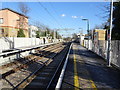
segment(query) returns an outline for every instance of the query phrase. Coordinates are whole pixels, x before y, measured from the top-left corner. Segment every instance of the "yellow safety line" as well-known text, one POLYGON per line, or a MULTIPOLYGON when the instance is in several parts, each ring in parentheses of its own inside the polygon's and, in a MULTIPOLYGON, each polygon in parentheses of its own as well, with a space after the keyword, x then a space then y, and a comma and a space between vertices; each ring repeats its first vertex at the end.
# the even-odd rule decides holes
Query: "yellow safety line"
MULTIPOLYGON (((91 78, 91 76, 89 82, 90 80, 91 84, 93 90, 97 90, 97 88, 94 82, 91 78)), ((87 75, 90 76, 90 74, 87 70, 87 75)))
MULTIPOLYGON (((75 90, 79 90, 80 87, 78 74, 77 72, 77 68, 76 57, 75 52, 73 50, 74 58, 74 82, 75 90)), ((91 87, 92 85, 93 90, 97 90, 97 88, 93 80, 89 80, 91 83, 91 87)), ((89 75, 89 72, 88 73, 89 75)))
POLYGON ((79 80, 77 72, 77 68, 76 57, 74 53, 74 82, 75 90, 79 90, 79 80))
POLYGON ((93 80, 90 80, 92 87, 94 90, 97 90, 97 88, 93 80))

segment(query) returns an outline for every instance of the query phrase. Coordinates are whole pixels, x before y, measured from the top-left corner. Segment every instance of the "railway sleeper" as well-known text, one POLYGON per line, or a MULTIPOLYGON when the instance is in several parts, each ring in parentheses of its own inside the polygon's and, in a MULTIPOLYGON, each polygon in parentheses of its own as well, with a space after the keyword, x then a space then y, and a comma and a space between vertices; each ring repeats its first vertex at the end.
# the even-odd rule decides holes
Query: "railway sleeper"
POLYGON ((3 74, 2 75, 2 79, 3 79, 9 75, 15 73, 16 72, 18 72, 16 71, 29 67, 25 65, 21 65, 21 66, 9 71, 3 74))
MULTIPOLYGON (((39 60, 36 59, 36 58, 32 58, 31 54, 30 56, 28 56, 27 58, 25 57, 23 61, 25 60, 25 62, 24 62, 25 66, 24 65, 20 65, 20 67, 17 67, 16 69, 11 70, 3 74, 2 74, 2 78, 5 78, 7 76, 18 71, 19 70, 21 69, 27 68, 29 64, 39 61, 39 60), (32 59, 31 58, 32 58, 32 59), (27 60, 26 59, 27 59, 27 60), (29 60, 28 59, 29 59, 29 60)), ((53 54, 53 52, 57 50, 49 51, 44 56, 50 55, 50 54, 53 54)), ((50 59, 49 59, 44 63, 41 61, 46 66, 46 65, 49 65, 47 63, 49 63, 54 60, 52 60, 50 61, 50 59)), ((47 75, 50 76, 50 73, 47 75)), ((45 75, 45 73, 44 74, 45 77, 47 74, 45 75)), ((58 52, 60 52, 60 50, 58 52)), ((41 75, 42 75, 42 74, 41 75)))

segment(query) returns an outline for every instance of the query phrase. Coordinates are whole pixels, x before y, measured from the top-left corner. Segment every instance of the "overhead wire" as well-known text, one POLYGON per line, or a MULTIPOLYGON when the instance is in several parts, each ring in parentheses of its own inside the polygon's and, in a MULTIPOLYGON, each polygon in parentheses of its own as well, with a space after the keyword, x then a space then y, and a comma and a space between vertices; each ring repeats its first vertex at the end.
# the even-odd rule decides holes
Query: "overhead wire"
POLYGON ((56 15, 60 15, 58 13, 54 8, 56 8, 52 5, 53 4, 49 2, 49 4, 53 10, 56 15))
MULTIPOLYGON (((55 20, 57 19, 50 13, 52 12, 48 12, 50 11, 40 2, 37 3, 48 13, 48 14, 56 23, 57 24, 61 27, 59 28, 63 28, 62 25, 57 21, 59 20, 55 20)), ((56 15, 58 14, 56 11, 56 10, 53 9, 56 15)), ((51 7, 53 8, 52 4, 51 7)), ((42 19, 43 19, 43 18, 42 17, 42 19)), ((46 20, 46 19, 45 18, 45 20, 46 20)))
MULTIPOLYGON (((36 9, 33 11, 38 14, 39 14, 39 17, 31 17, 33 18, 29 20, 33 23, 39 22, 44 25, 47 26, 49 25, 49 23, 53 23, 52 22, 52 21, 43 17, 42 15, 41 17, 41 13, 40 15, 36 9), (46 22, 47 24, 41 22, 40 20, 45 21, 48 21, 48 23, 47 22, 46 22), (34 19, 34 20, 33 21, 33 19, 34 19)), ((37 16, 38 16, 38 15, 37 14, 37 16)))
POLYGON ((57 24, 62 28, 62 27, 58 21, 56 19, 48 10, 45 6, 42 6, 44 5, 40 2, 38 2, 41 7, 48 13, 48 15, 52 17, 52 18, 56 23, 57 24))
MULTIPOLYGON (((59 15, 57 11, 55 10, 53 5, 51 5, 53 4, 49 2, 49 3, 51 7, 57 16, 58 15, 59 15)), ((79 23, 75 22, 74 25, 75 26, 79 23)), ((65 31, 67 34, 68 31, 69 30, 65 31)), ((63 32, 64 31, 60 32, 63 33, 63 32)), ((70 31, 69 33, 71 33, 70 31)), ((64 21, 63 20, 63 22, 64 22, 64 21)))

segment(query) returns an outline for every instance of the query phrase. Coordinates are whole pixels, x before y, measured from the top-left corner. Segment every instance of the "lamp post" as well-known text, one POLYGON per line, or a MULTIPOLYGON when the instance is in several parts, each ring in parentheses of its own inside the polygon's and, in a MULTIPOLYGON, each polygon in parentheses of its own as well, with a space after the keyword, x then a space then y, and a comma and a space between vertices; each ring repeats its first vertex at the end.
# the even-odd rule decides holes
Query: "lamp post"
POLYGON ((112 28, 113 15, 113 0, 111 0, 110 11, 110 31, 109 29, 108 34, 107 38, 108 36, 107 49, 107 56, 108 66, 111 66, 111 40, 112 28))
POLYGON ((89 19, 82 19, 83 21, 87 21, 87 26, 88 38, 88 50, 89 48, 89 19))

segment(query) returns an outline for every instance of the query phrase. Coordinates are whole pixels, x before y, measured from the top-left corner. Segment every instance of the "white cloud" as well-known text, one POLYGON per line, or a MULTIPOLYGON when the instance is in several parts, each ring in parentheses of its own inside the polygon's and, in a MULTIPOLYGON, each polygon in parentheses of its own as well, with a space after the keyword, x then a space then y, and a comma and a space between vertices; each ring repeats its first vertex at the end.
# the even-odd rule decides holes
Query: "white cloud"
POLYGON ((72 18, 79 18, 76 16, 72 16, 72 18))
POLYGON ((72 16, 72 18, 76 19, 77 18, 81 18, 82 20, 83 16, 72 16))
POLYGON ((63 14, 60 16, 64 17, 67 15, 63 14))
POLYGON ((81 20, 83 17, 84 16, 80 16, 81 20))

